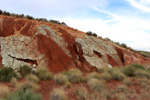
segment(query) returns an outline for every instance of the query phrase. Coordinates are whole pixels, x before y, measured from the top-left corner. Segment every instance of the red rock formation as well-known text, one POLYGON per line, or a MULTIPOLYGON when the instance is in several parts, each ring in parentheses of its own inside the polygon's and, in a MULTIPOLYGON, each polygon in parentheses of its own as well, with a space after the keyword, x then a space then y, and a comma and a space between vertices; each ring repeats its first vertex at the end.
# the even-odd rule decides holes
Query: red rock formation
POLYGON ((135 63, 140 64, 147 66, 150 64, 150 59, 146 58, 127 50, 117 46, 110 42, 106 41, 103 40, 96 37, 88 36, 83 32, 77 30, 66 26, 49 23, 42 23, 37 21, 18 18, 3 16, 1 14, 0 19, 0 64, 2 64, 6 66, 12 66, 13 68, 17 68, 21 65, 23 64, 27 64, 32 66, 36 68, 36 67, 41 66, 47 66, 51 71, 56 72, 68 69, 72 67, 76 67, 81 69, 90 71, 91 70, 95 70, 96 68, 108 66, 108 67, 115 66, 115 67, 124 66, 135 63))

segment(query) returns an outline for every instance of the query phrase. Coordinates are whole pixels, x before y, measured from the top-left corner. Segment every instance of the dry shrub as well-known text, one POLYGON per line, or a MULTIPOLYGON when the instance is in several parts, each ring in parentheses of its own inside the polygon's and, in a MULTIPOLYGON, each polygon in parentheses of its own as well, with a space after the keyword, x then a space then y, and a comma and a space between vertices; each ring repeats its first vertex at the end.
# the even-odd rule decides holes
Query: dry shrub
POLYGON ((13 77, 11 81, 11 85, 14 87, 16 87, 16 86, 18 83, 17 79, 13 77))
POLYGON ((50 100, 68 100, 67 94, 66 93, 63 88, 54 88, 50 95, 50 100))
POLYGON ((3 98, 7 96, 9 92, 9 88, 7 86, 3 85, 1 85, 0 88, 0 98, 3 98))
POLYGON ((111 75, 107 72, 105 72, 101 74, 102 79, 106 81, 110 81, 112 79, 111 75))
POLYGON ((73 68, 69 70, 68 73, 68 77, 70 82, 74 83, 78 83, 82 81, 82 74, 80 70, 78 69, 73 68))
POLYGON ((96 72, 91 72, 91 73, 87 75, 87 79, 90 80, 91 78, 100 79, 100 74, 96 72))
POLYGON ((128 86, 132 85, 132 83, 130 79, 129 78, 125 78, 123 81, 124 84, 128 86))
POLYGON ((146 88, 150 86, 150 80, 149 80, 145 78, 141 79, 138 80, 138 85, 143 86, 141 87, 146 88))
POLYGON ((68 81, 68 76, 61 73, 60 73, 56 75, 55 74, 54 79, 56 84, 63 85, 67 83, 68 81))
POLYGON ((124 85, 119 85, 117 88, 117 92, 126 92, 127 91, 127 87, 124 85))
POLYGON ((95 91, 102 92, 106 91, 106 87, 104 81, 93 78, 89 80, 88 81, 88 85, 91 89, 95 91))
POLYGON ((79 87, 78 88, 75 92, 76 95, 79 100, 87 100, 88 97, 89 99, 89 93, 86 87, 81 86, 79 87))
POLYGON ((148 71, 144 70, 136 70, 135 75, 137 77, 150 79, 150 73, 148 71))
POLYGON ((123 78, 127 77, 119 70, 114 70, 114 72, 112 74, 112 80, 116 80, 121 81, 125 79, 123 78))
POLYGON ((114 68, 106 67, 102 67, 98 69, 98 72, 100 73, 109 72, 107 73, 112 73, 113 69, 114 68))
POLYGON ((25 81, 17 84, 15 89, 17 90, 21 90, 21 89, 25 90, 29 89, 34 90, 40 89, 39 88, 38 84, 28 81, 25 81))
POLYGON ((53 73, 48 71, 50 70, 46 67, 38 67, 36 71, 36 73, 37 77, 41 80, 52 80, 53 78, 53 73))
POLYGON ((34 83, 38 83, 39 81, 38 77, 35 75, 31 74, 26 76, 26 80, 31 82, 34 83))

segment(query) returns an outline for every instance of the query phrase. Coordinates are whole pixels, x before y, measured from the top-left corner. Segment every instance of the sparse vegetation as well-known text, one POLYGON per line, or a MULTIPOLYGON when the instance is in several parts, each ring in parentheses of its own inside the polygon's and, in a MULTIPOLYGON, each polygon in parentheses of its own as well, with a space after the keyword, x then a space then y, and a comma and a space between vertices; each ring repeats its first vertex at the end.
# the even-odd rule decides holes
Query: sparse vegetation
POLYGON ((9 91, 8 87, 4 85, 0 85, 0 98, 3 98, 7 96, 9 92, 9 91))
POLYGON ((76 95, 79 100, 87 100, 90 94, 89 93, 86 87, 81 86, 80 88, 79 86, 75 92, 76 95))
POLYGON ((109 74, 111 73, 105 72, 101 74, 102 79, 106 81, 110 81, 112 78, 113 77, 109 74))
POLYGON ((104 81, 103 81, 97 79, 93 78, 89 80, 88 81, 88 85, 91 89, 95 91, 102 92, 106 91, 106 87, 104 81))
POLYGON ((119 85, 117 88, 117 92, 126 92, 127 91, 127 87, 124 85, 119 85))
POLYGON ((54 79, 56 84, 63 85, 67 83, 68 81, 68 76, 61 73, 56 75, 55 74, 54 79))
POLYGON ((36 75, 30 74, 26 76, 26 80, 31 82, 34 83, 38 83, 39 81, 38 77, 36 75))
POLYGON ((93 36, 97 37, 97 34, 90 31, 89 31, 85 33, 89 36, 93 36))
POLYGON ((112 80, 114 80, 123 81, 126 76, 122 73, 120 72, 122 71, 116 70, 112 73, 112 80))
POLYGON ((128 86, 132 85, 132 81, 128 78, 125 78, 123 81, 124 84, 128 86))
POLYGON ((36 71, 36 73, 37 77, 41 80, 52 80, 53 78, 53 73, 51 71, 50 73, 47 67, 38 67, 36 71))
POLYGON ((82 74, 80 70, 73 68, 69 70, 67 74, 70 82, 74 83, 78 83, 82 81, 82 74))
POLYGON ((17 84, 15 89, 18 90, 27 90, 28 89, 35 90, 39 89, 39 88, 38 84, 28 81, 25 81, 17 84))
POLYGON ((54 88, 50 95, 50 100, 68 100, 68 98, 66 92, 65 93, 64 89, 60 88, 54 88))
POLYGON ((22 90, 15 91, 11 94, 10 94, 3 100, 42 100, 42 98, 41 94, 36 93, 33 91, 29 89, 28 89, 25 91, 21 89, 22 90))
POLYGON ((11 81, 12 78, 15 77, 17 78, 18 76, 16 72, 10 67, 4 67, 0 68, 0 81, 5 81, 6 82, 11 81))
POLYGON ((87 75, 87 79, 91 80, 89 79, 93 78, 100 79, 100 74, 96 72, 91 72, 91 73, 87 75))
POLYGON ((23 66, 20 66, 18 71, 22 77, 24 77, 29 74, 32 73, 32 68, 30 66, 26 65, 21 65, 23 66))
POLYGON ((60 22, 56 20, 48 20, 45 18, 34 18, 33 16, 21 14, 9 13, 10 12, 0 10, 0 15, 12 16, 13 17, 22 18, 32 20, 37 20, 37 21, 50 23, 59 24, 67 26, 68 25, 64 22, 60 22))

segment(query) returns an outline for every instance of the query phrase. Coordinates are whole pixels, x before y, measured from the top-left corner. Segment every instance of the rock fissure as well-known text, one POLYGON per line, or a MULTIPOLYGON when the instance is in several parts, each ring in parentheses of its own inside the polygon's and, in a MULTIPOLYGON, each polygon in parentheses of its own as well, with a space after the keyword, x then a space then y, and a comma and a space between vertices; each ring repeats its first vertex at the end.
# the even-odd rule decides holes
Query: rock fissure
POLYGON ((28 63, 32 64, 31 65, 35 64, 37 66, 38 65, 36 60, 29 59, 17 58, 10 55, 7 55, 10 57, 14 59, 28 63))

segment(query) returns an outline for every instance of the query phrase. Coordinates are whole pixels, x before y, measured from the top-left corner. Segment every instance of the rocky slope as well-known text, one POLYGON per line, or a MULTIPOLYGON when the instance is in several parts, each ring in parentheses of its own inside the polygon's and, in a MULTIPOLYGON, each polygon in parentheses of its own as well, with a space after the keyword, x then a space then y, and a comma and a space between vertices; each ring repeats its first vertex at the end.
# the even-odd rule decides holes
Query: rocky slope
POLYGON ((51 71, 56 72, 68 69, 72 67, 76 67, 88 71, 93 70, 97 68, 104 67, 115 67, 124 66, 135 63, 144 65, 144 66, 148 67, 150 64, 150 59, 144 57, 127 50, 116 45, 110 42, 104 40, 100 38, 91 36, 87 36, 85 33, 72 28, 66 26, 49 23, 45 23, 39 22, 33 20, 29 20, 18 18, 4 16, 0 15, 0 64, 6 66, 11 66, 15 69, 16 69, 21 65, 25 64, 30 65, 34 68, 38 67, 39 66, 47 66, 51 71))

